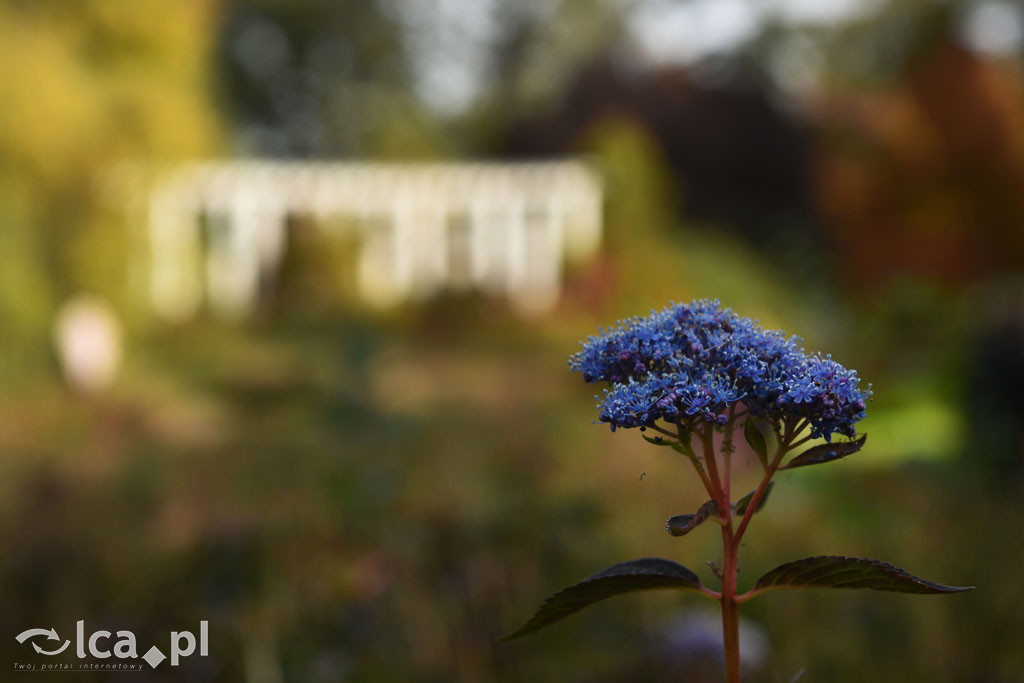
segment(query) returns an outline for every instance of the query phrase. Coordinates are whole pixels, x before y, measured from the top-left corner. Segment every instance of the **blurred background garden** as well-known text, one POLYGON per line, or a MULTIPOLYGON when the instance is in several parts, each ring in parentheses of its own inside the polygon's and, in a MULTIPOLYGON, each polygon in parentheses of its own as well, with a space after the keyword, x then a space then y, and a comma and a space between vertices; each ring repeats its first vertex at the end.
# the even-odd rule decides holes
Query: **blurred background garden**
MULTIPOLYGON (((26 658, 13 636, 27 628, 132 630, 143 648, 208 619, 211 655, 131 675, 146 681, 718 681, 717 606, 690 596, 642 595, 610 600, 532 638, 497 644, 550 592, 617 561, 651 555, 682 561, 711 585, 718 535, 709 527, 679 539, 665 533, 664 520, 702 503, 701 487, 681 460, 596 422, 594 389, 568 370, 567 357, 600 325, 676 301, 708 296, 831 353, 873 386, 864 451, 839 463, 782 475, 741 554, 740 587, 781 562, 818 553, 882 558, 934 580, 979 589, 952 598, 816 591, 771 595, 743 607, 747 681, 947 681, 1010 682, 1024 679, 1024 275, 1024 10, 1015 2, 979 0, 184 0, 2 1, 0 13, 0 595, 3 660, 26 658), (365 286, 391 262, 357 263, 360 231, 326 230, 317 216, 283 211, 277 260, 256 278, 244 306, 218 306, 219 260, 192 267, 191 304, 159 306, 153 198, 166 179, 197 162, 248 160, 447 168, 486 160, 494 170, 543 159, 584 164, 601 201, 596 238, 573 258, 557 250, 540 297, 516 299, 508 288, 407 278, 400 296, 367 299, 365 286)), ((213 250, 223 216, 196 214, 200 248, 213 250)), ((740 458, 739 488, 757 480, 753 456, 740 458)), ((325 223, 374 222, 358 215, 325 223)))

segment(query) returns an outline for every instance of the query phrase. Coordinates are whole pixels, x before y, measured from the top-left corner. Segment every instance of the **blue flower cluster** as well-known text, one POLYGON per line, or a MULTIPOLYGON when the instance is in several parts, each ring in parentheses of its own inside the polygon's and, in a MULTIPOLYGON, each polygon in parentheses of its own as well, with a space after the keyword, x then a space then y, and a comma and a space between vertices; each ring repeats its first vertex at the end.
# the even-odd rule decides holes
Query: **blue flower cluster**
POLYGON ((585 382, 610 382, 600 405, 600 419, 616 427, 645 427, 661 419, 688 427, 700 421, 725 425, 730 407, 740 401, 752 415, 778 422, 809 421, 813 436, 830 440, 833 433, 855 436, 855 423, 864 417, 871 389, 859 389, 856 371, 847 369, 827 356, 806 354, 798 338, 763 329, 755 322, 720 307, 719 301, 699 300, 686 305, 672 305, 649 316, 621 320, 616 327, 586 341, 582 350, 570 358, 570 368, 583 374, 585 382))

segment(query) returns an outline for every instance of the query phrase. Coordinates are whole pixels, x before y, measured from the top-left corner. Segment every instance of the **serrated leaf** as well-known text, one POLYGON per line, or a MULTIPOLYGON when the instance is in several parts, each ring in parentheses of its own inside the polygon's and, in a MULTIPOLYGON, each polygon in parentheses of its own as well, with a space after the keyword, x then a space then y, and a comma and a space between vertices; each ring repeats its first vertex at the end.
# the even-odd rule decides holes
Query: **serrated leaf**
POLYGON ((756 419, 748 417, 744 424, 744 435, 747 442, 758 457, 764 469, 768 469, 768 457, 767 444, 763 435, 757 426, 756 419))
POLYGON ((689 569, 673 561, 662 558, 642 558, 613 565, 549 597, 532 617, 520 628, 499 640, 510 640, 531 634, 592 604, 622 594, 648 590, 669 589, 701 591, 702 587, 697 575, 689 569))
POLYGON ((860 450, 866 441, 866 434, 857 439, 849 441, 823 444, 813 447, 803 452, 779 469, 783 470, 806 466, 826 463, 843 458, 860 450))
MULTIPOLYGON (((738 500, 734 505, 734 515, 743 515, 746 511, 748 506, 756 491, 755 489, 738 500)), ((766 503, 769 495, 775 483, 772 480, 767 486, 763 495, 755 508, 754 513, 760 512, 766 503)))
POLYGON ((718 514, 717 503, 713 500, 708 500, 700 506, 694 514, 686 514, 674 516, 667 521, 666 528, 669 534, 673 536, 684 536, 709 518, 718 514))
POLYGON ((943 585, 920 578, 902 569, 886 563, 870 559, 839 556, 817 556, 784 564, 763 575, 756 583, 751 593, 756 594, 772 590, 811 587, 851 589, 860 589, 923 594, 937 594, 959 592, 973 589, 973 587, 960 587, 943 585))

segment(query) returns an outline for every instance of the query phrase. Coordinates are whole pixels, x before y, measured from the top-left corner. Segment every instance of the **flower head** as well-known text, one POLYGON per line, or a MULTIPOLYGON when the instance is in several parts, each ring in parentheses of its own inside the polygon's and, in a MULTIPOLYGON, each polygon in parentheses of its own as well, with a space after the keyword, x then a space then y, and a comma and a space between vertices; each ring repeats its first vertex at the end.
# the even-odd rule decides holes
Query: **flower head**
POLYGON ((601 419, 615 427, 646 427, 662 419, 688 426, 699 421, 724 424, 731 406, 742 402, 752 415, 778 422, 807 419, 813 436, 829 439, 834 432, 853 437, 856 422, 863 418, 871 387, 859 390, 857 373, 824 356, 806 354, 799 339, 761 328, 756 322, 721 307, 718 301, 698 300, 686 305, 671 305, 648 316, 625 319, 599 336, 588 338, 581 351, 570 357, 570 368, 582 373, 585 381, 610 383, 599 406, 601 419))

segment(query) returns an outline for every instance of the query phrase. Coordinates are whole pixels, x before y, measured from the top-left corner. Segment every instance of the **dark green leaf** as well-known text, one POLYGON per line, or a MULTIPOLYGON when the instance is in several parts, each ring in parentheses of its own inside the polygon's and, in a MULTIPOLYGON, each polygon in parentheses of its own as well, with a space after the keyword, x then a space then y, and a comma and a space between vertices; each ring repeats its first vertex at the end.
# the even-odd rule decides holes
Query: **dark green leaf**
POLYGON ((696 455, 689 441, 689 436, 687 436, 687 440, 678 442, 673 444, 673 448, 678 452, 692 459, 696 459, 696 455))
POLYGON ((666 524, 666 528, 669 534, 673 536, 681 536, 685 535, 712 516, 717 515, 718 511, 716 502, 712 500, 708 500, 697 509, 696 513, 692 514, 677 515, 669 519, 666 524))
POLYGON ((767 444, 763 435, 757 426, 757 420, 749 416, 744 424, 744 434, 746 440, 760 460, 763 468, 767 469, 768 465, 768 461, 767 444))
MULTIPOLYGON (((754 495, 756 490, 745 495, 734 504, 734 515, 743 515, 746 511, 748 506, 754 495)), ((757 505, 754 511, 755 513, 759 512, 763 508, 774 485, 774 482, 769 482, 763 495, 757 505)))
POLYGON ((702 587, 696 574, 684 566, 664 558, 643 558, 614 565, 554 594, 546 600, 535 614, 522 627, 500 640, 509 640, 533 633, 596 602, 621 594, 639 591, 661 589, 672 589, 700 591, 702 587))
POLYGON ((810 448, 799 455, 779 469, 782 470, 825 463, 840 459, 856 452, 862 448, 866 440, 866 434, 857 439, 849 441, 823 444, 810 448))
POLYGON ((654 445, 661 446, 667 446, 691 459, 696 459, 696 455, 688 441, 675 441, 659 436, 650 437, 644 434, 640 435, 648 442, 654 445))
POLYGON ((951 593, 969 590, 973 588, 948 586, 928 581, 889 564, 869 559, 838 556, 818 556, 783 564, 760 578, 751 592, 755 594, 772 590, 806 587, 816 587, 876 590, 909 593, 932 594, 951 593))

